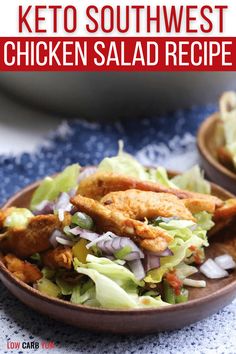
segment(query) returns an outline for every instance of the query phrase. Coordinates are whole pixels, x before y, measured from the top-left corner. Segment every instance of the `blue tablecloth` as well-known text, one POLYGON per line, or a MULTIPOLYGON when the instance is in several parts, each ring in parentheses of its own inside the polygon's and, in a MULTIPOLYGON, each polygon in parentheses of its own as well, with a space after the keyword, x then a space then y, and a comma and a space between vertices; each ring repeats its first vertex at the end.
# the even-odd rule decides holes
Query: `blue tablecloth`
MULTIPOLYGON (((82 120, 74 120, 62 123, 56 132, 51 132, 45 141, 35 154, 24 154, 20 156, 0 156, 0 178, 1 182, 0 199, 1 204, 11 195, 24 186, 40 178, 61 170, 67 165, 78 161, 82 165, 95 164, 105 156, 116 154, 117 150, 117 141, 121 138, 124 142, 126 151, 135 155, 141 162, 151 165, 160 164, 175 170, 184 170, 194 164, 198 158, 195 143, 195 136, 198 126, 205 117, 216 110, 216 104, 202 107, 193 107, 187 110, 181 110, 165 116, 147 118, 142 120, 132 119, 121 122, 101 124, 95 123, 89 123, 82 120)), ((218 313, 203 321, 177 331, 158 333, 154 335, 134 337, 124 337, 109 335, 92 334, 51 320, 32 311, 18 301, 0 284, 0 315, 2 328, 0 334, 0 353, 16 353, 16 350, 7 349, 7 341, 19 341, 54 342, 56 349, 46 350, 24 350, 23 353, 122 353, 163 353, 186 354, 199 353, 236 353, 235 339, 236 335, 236 303, 232 304, 218 313)))

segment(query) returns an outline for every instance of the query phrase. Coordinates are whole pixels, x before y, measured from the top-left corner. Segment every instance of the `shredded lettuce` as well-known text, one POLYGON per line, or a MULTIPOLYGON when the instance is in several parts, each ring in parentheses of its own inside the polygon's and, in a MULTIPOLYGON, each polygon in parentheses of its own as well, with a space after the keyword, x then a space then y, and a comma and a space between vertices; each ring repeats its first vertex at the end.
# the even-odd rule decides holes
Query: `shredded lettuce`
POLYGON ((167 187, 172 188, 178 189, 178 188, 169 178, 167 174, 167 172, 165 168, 163 167, 159 167, 156 169, 151 169, 149 174, 152 181, 158 182, 163 185, 167 187))
POLYGON ((135 159, 130 155, 125 153, 122 150, 117 156, 108 158, 104 158, 101 162, 98 167, 98 171, 102 172, 111 173, 116 173, 125 175, 137 178, 143 180, 147 180, 148 178, 148 173, 144 167, 135 159))
POLYGON ((108 277, 124 288, 125 290, 132 291, 136 291, 137 286, 143 286, 144 282, 137 280, 132 272, 125 267, 112 261, 107 258, 103 257, 97 257, 92 255, 88 255, 86 259, 87 264, 83 264, 75 258, 74 263, 75 268, 79 267, 78 266, 96 270, 100 273, 108 277))
MULTIPOLYGON (((154 298, 150 296, 139 296, 136 294, 130 293, 126 291, 114 281, 100 273, 97 270, 79 267, 77 269, 78 273, 86 275, 92 279, 95 284, 95 299, 87 300, 84 304, 96 306, 100 305, 105 308, 129 308, 152 307, 160 307, 168 305, 168 304, 162 301, 160 297, 154 298)), ((80 299, 81 302, 81 296, 80 299)))
POLYGON ((30 210, 35 210, 40 203, 45 200, 52 201, 56 199, 62 192, 68 192, 74 188, 76 188, 80 170, 80 166, 78 164, 74 164, 69 166, 62 172, 55 177, 54 178, 48 177, 45 178, 40 185, 36 190, 33 195, 30 206, 30 210))
POLYGON ((77 304, 81 304, 80 295, 81 297, 81 284, 79 284, 75 286, 72 292, 72 294, 70 300, 73 303, 77 304))
POLYGON ((34 216, 31 211, 25 208, 12 208, 10 212, 6 218, 4 222, 4 227, 13 228, 23 228, 27 227, 29 220, 34 216))
POLYGON ((71 295, 73 292, 73 290, 75 286, 74 284, 70 284, 67 282, 58 277, 56 279, 56 283, 57 285, 60 289, 62 295, 71 295))
POLYGON ((102 307, 109 308, 134 308, 138 307, 134 299, 123 289, 114 281, 100 273, 96 270, 82 267, 79 267, 75 269, 78 273, 86 275, 94 281, 96 290, 96 300, 100 303, 102 307))
POLYGON ((207 194, 211 194, 211 187, 209 182, 205 180, 203 174, 200 169, 198 165, 196 165, 188 171, 182 174, 175 177, 171 180, 175 185, 181 189, 207 194))
POLYGON ((168 177, 166 169, 163 167, 159 167, 156 169, 151 168, 147 169, 142 165, 133 157, 127 153, 123 152, 123 145, 117 156, 104 158, 101 162, 98 167, 98 171, 103 172, 110 172, 129 176, 143 180, 158 182, 165 186, 170 188, 183 189, 208 194, 210 194, 211 190, 210 183, 204 179, 203 174, 200 169, 197 165, 192 168, 188 171, 171 179, 168 177))
MULTIPOLYGON (((96 300, 96 296, 95 287, 93 282, 89 280, 85 284, 87 288, 86 290, 83 290, 83 286, 78 285, 74 287, 73 292, 72 290, 71 302, 78 304, 85 304, 89 301, 94 301, 96 300)), ((97 303, 96 306, 100 307, 100 305, 101 304, 97 303)))
POLYGON ((158 226, 166 230, 173 230, 186 229, 196 225, 196 223, 190 220, 171 220, 167 222, 160 222, 158 226))
POLYGON ((161 307, 171 305, 166 302, 163 301, 160 296, 153 298, 155 297, 147 296, 142 296, 138 297, 138 304, 142 307, 161 307))
POLYGON ((74 266, 76 271, 81 274, 87 275, 94 282, 95 286, 90 288, 81 296, 81 289, 76 289, 74 294, 73 292, 71 301, 78 303, 83 303, 88 305, 99 306, 109 308, 128 308, 151 307, 155 307, 166 306, 167 304, 162 301, 160 297, 142 296, 138 296, 138 286, 143 286, 144 282, 138 281, 133 274, 126 268, 106 258, 99 258, 88 254, 86 264, 81 264, 78 260, 74 259, 74 266))
POLYGON ((44 267, 41 271, 43 275, 44 278, 51 279, 55 276, 56 271, 55 270, 48 267, 44 267))
POLYGON ((185 278, 190 276, 198 272, 198 269, 196 267, 186 264, 183 262, 181 262, 181 263, 177 265, 175 269, 176 269, 177 276, 181 279, 185 279, 185 278))
POLYGON ((203 211, 194 215, 194 216, 197 220, 197 225, 200 227, 204 230, 208 231, 215 225, 213 221, 212 220, 212 214, 209 213, 205 211, 203 211))
POLYGON ((160 262, 160 267, 156 269, 150 270, 144 280, 147 282, 156 283, 160 283, 164 275, 167 271, 171 270, 184 261, 186 257, 191 257, 192 252, 189 248, 192 246, 199 248, 203 246, 208 246, 208 243, 206 235, 206 231, 196 224, 191 225, 189 221, 183 220, 174 220, 167 224, 163 223, 160 227, 165 228, 167 231, 174 239, 169 246, 170 250, 174 253, 171 256, 161 257, 160 262))

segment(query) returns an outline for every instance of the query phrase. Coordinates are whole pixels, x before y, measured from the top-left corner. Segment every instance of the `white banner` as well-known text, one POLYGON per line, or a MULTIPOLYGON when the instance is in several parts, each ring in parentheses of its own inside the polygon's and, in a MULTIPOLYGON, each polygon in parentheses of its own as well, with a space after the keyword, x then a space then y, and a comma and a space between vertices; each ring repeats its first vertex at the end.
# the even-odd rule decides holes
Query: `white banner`
POLYGON ((216 0, 212 1, 196 0, 183 0, 179 1, 175 0, 151 0, 147 1, 141 0, 64 0, 2 0, 0 3, 0 37, 27 36, 36 36, 40 37, 49 36, 136 36, 230 36, 236 36, 236 5, 235 0, 216 0))

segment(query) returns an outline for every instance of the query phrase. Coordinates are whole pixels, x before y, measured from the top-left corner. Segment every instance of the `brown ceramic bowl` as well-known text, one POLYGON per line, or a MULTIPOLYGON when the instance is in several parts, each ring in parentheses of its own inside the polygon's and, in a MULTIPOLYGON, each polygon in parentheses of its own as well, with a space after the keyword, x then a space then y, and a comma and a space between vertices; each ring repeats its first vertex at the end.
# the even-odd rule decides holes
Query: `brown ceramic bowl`
MULTIPOLYGON (((170 330, 183 327, 200 320, 214 313, 228 304, 233 300, 236 295, 236 271, 232 272, 229 277, 218 280, 207 280, 207 287, 199 289, 195 288, 189 288, 190 292, 190 299, 187 303, 169 306, 164 308, 154 309, 126 310, 116 310, 93 308, 79 305, 46 296, 14 277, 0 261, 0 278, 3 283, 9 290, 13 294, 21 301, 28 306, 38 312, 68 324, 77 326, 83 329, 108 333, 135 334, 141 334, 157 332, 163 330, 170 330)), ((236 251, 235 242, 236 226, 231 225, 223 234, 222 231, 219 238, 215 237, 211 240, 210 246, 207 250, 207 257, 213 257, 226 252, 236 257, 236 251)), ((10 199, 4 206, 5 208, 11 206, 28 207, 31 196, 38 183, 35 183, 22 190, 10 199)), ((233 196, 229 193, 216 185, 212 185, 213 194, 223 199, 231 198, 233 196)), ((198 274, 196 278, 201 279, 207 279, 202 275, 198 274)))
POLYGON ((201 162, 202 166, 205 171, 208 178, 213 181, 222 186, 236 195, 236 173, 235 173, 226 167, 218 160, 217 155, 217 151, 224 143, 223 133, 220 127, 221 123, 219 117, 219 113, 215 113, 206 119, 201 125, 198 132, 197 139, 197 143, 201 158, 201 162))

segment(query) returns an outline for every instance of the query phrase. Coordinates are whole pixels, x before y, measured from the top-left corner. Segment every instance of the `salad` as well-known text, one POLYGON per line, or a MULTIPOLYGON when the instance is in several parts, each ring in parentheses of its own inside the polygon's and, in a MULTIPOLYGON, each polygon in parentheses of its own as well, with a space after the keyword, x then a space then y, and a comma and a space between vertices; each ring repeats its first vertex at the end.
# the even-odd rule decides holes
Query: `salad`
POLYGON ((236 170, 236 92, 225 92, 222 96, 220 100, 220 118, 222 123, 219 127, 219 135, 223 137, 223 143, 218 150, 218 157, 221 163, 222 163, 227 167, 235 172, 236 170))
POLYGON ((46 295, 86 306, 117 309, 126 308, 130 309, 167 306, 188 301, 189 295, 189 287, 207 287, 206 280, 197 280, 192 276, 198 272, 201 264, 202 272, 212 278, 220 278, 228 275, 227 271, 222 268, 225 263, 234 267, 234 261, 224 257, 206 264, 204 250, 208 245, 207 231, 212 234, 236 215, 236 200, 223 201, 211 194, 211 186, 204 178, 198 166, 171 179, 163 167, 153 168, 145 168, 131 156, 121 150, 116 157, 105 157, 97 167, 82 168, 77 164, 69 166, 55 177, 46 177, 33 194, 29 208, 12 207, 0 211, 0 241, 1 259, 9 271, 16 277, 46 295))

